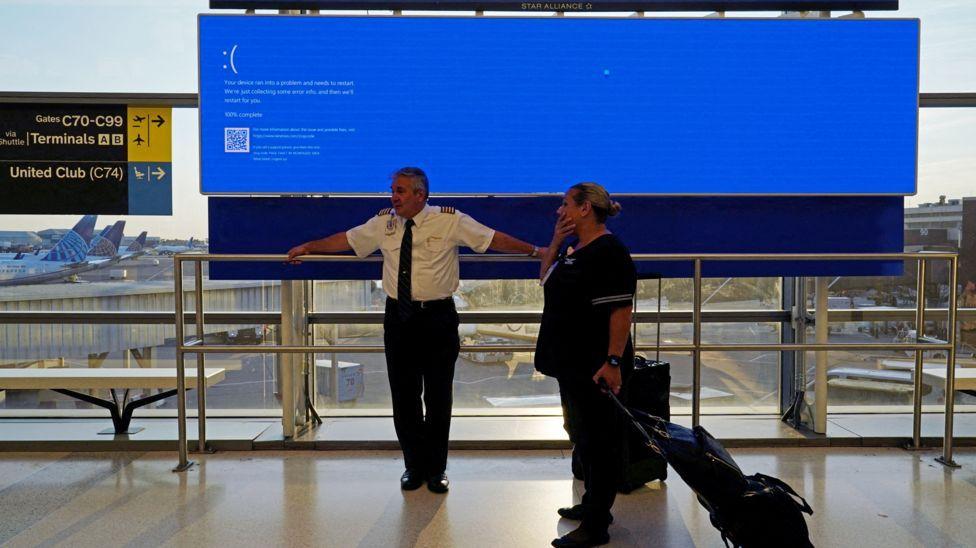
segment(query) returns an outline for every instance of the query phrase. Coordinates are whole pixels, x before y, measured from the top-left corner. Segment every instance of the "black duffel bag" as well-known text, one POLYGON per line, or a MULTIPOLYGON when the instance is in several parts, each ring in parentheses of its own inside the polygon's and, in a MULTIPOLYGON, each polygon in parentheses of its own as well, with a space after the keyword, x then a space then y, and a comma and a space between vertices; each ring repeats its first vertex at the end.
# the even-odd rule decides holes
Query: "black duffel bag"
POLYGON ((719 508, 712 508, 699 496, 699 500, 710 512, 710 522, 719 530, 726 545, 748 548, 777 548, 781 547, 812 548, 807 525, 803 514, 813 515, 810 505, 787 484, 777 478, 757 473, 746 477, 746 488, 738 499, 729 501, 719 508))
MULTIPOLYGON (((624 400, 629 408, 670 420, 670 363, 657 360, 648 360, 639 355, 634 358, 634 369, 630 376, 624 383, 624 400)), ((624 427, 621 454, 622 463, 621 474, 618 483, 618 492, 629 493, 654 480, 665 480, 667 476, 667 461, 658 453, 648 448, 642 436, 631 428, 624 427)))

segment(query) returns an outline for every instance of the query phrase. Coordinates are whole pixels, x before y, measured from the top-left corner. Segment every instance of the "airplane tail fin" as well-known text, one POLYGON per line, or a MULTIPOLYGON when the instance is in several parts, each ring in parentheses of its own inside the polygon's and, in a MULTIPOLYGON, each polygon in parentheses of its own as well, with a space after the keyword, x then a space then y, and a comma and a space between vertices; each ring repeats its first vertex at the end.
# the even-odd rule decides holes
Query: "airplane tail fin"
POLYGON ((95 224, 97 219, 97 215, 85 215, 69 232, 64 235, 45 257, 42 258, 43 261, 57 261, 74 262, 82 260, 87 256, 89 243, 92 239, 95 224))
POLYGON ((147 235, 147 231, 142 231, 139 235, 126 249, 127 252, 133 252, 142 251, 145 246, 147 235))
POLYGON ((122 238, 125 224, 125 220, 119 220, 111 228, 102 235, 93 239, 88 255, 100 257, 112 257, 116 255, 122 238))

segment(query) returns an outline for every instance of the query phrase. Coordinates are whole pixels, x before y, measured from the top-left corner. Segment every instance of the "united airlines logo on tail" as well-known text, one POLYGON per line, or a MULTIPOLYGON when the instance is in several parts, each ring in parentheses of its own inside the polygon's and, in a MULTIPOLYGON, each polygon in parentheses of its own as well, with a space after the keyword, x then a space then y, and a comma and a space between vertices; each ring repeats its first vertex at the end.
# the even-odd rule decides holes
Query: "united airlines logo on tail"
POLYGON ((113 256, 116 252, 115 246, 106 238, 102 237, 96 237, 95 246, 94 244, 89 253, 94 256, 107 257, 113 256))
POLYGON ((48 254, 48 255, 41 260, 50 261, 75 262, 83 259, 87 256, 88 245, 82 237, 82 236, 73 231, 69 231, 48 254))
POLYGON ((125 221, 117 221, 114 225, 110 225, 91 241, 90 248, 88 252, 88 256, 99 257, 112 257, 116 255, 123 236, 125 221))
POLYGON ((89 248, 89 243, 92 238, 94 227, 97 217, 96 215, 86 215, 56 244, 46 256, 41 259, 42 261, 63 262, 75 262, 83 260, 86 256, 89 248))
POLYGON ((147 232, 143 230, 139 235, 136 240, 131 243, 127 248, 126 251, 132 252, 141 251, 144 249, 146 241, 147 236, 147 232))

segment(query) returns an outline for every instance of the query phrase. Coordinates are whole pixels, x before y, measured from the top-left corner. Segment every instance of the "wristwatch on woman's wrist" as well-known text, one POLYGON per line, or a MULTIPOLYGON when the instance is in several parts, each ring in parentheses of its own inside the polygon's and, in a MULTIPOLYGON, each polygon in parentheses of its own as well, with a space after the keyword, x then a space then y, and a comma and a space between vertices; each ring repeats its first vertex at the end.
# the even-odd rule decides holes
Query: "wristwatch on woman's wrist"
POLYGON ((621 357, 616 355, 611 354, 607 356, 606 361, 610 366, 615 367, 619 367, 620 363, 621 357))

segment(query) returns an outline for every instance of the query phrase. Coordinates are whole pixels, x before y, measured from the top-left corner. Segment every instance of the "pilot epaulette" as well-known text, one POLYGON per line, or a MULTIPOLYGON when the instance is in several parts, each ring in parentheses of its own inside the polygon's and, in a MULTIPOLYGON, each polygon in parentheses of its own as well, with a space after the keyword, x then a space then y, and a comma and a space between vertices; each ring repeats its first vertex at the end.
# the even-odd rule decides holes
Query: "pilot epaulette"
POLYGON ((451 214, 455 214, 456 213, 456 209, 454 207, 450 206, 440 206, 440 209, 441 213, 451 214))
POLYGON ((377 213, 377 216, 384 216, 392 213, 392 208, 384 208, 377 213))

